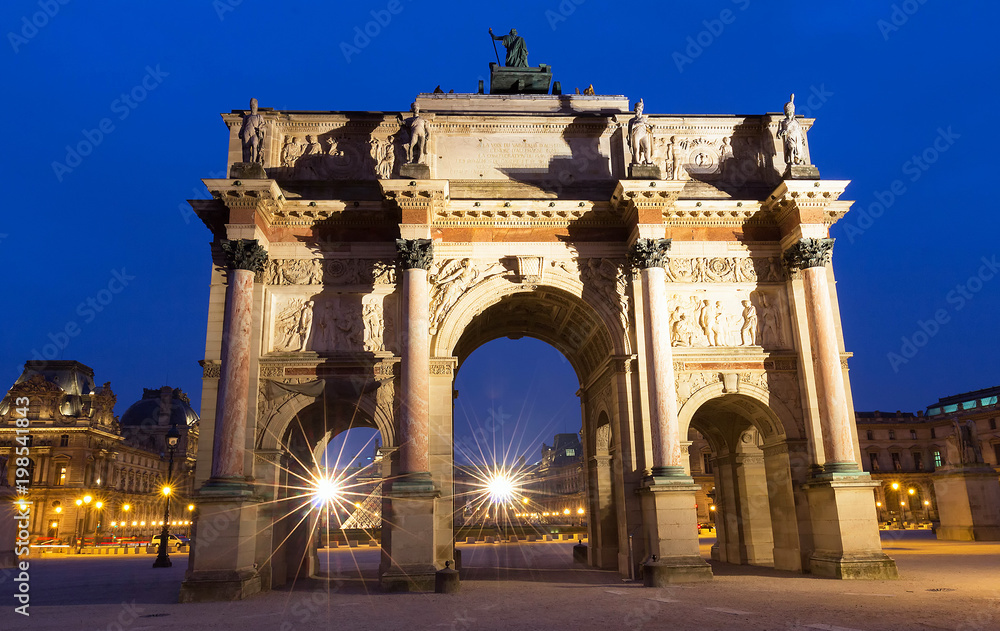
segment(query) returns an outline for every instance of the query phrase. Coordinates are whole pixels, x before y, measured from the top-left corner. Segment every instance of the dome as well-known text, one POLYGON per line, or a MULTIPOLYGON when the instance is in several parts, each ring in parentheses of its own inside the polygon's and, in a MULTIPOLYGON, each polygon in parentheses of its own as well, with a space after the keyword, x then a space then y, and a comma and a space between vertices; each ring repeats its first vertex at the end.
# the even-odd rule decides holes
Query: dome
POLYGON ((167 386, 158 389, 145 389, 141 400, 131 405, 122 415, 119 422, 122 427, 132 427, 155 426, 160 424, 161 400, 165 399, 169 402, 170 410, 170 417, 166 424, 175 424, 180 427, 195 425, 200 420, 197 414, 191 407, 189 397, 179 389, 173 389, 167 386))

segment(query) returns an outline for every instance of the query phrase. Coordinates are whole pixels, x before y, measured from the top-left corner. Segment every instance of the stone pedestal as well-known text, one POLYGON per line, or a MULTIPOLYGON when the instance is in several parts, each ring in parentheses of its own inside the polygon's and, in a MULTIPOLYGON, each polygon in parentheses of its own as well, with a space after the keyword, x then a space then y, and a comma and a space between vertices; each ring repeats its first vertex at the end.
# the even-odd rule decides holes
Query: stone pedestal
POLYGON ((388 493, 391 503, 391 514, 383 517, 383 528, 391 527, 391 556, 379 579, 383 591, 432 591, 435 587, 435 577, 438 569, 435 565, 434 514, 435 502, 441 493, 433 488, 429 475, 424 478, 420 476, 410 476, 393 482, 388 493))
POLYGON ((651 484, 639 490, 647 555, 642 567, 644 585, 648 587, 659 587, 671 584, 712 580, 711 566, 700 555, 697 527, 696 492, 700 487, 689 478, 676 478, 667 483, 651 484))
POLYGON ((940 525, 936 532, 938 539, 960 541, 1000 541, 1000 487, 995 470, 988 465, 968 465, 941 469, 934 475, 934 486, 940 520, 940 525))
POLYGON ((179 602, 198 602, 243 600, 261 591, 261 580, 254 562, 255 551, 253 545, 257 524, 257 504, 254 500, 219 492, 209 488, 203 488, 197 495, 198 515, 194 528, 186 578, 181 586, 179 602))
POLYGON ((0 486, 0 569, 17 567, 18 557, 15 552, 15 542, 18 531, 16 519, 17 508, 14 502, 16 495, 12 487, 0 486))
POLYGON ((820 179, 820 174, 818 168, 813 165, 787 165, 784 175, 784 179, 820 179))
POLYGON ((895 562, 882 551, 872 490, 877 484, 866 474, 845 474, 827 473, 804 485, 808 500, 813 537, 814 549, 809 559, 809 571, 818 576, 843 579, 898 579, 895 562))
POLYGON ((426 164, 418 164, 406 163, 401 165, 400 166, 400 177, 405 179, 424 180, 429 180, 431 176, 430 173, 430 167, 426 164))
POLYGON ((257 163, 238 162, 233 164, 230 169, 229 179, 267 179, 267 175, 263 166, 257 163))
POLYGON ((661 168, 657 165, 645 165, 633 164, 629 166, 629 179, 650 180, 662 180, 662 173, 661 168))
POLYGON ((513 67, 501 66, 495 63, 490 63, 491 82, 490 89, 490 94, 548 94, 552 78, 552 71, 550 66, 543 64, 538 67, 513 67))

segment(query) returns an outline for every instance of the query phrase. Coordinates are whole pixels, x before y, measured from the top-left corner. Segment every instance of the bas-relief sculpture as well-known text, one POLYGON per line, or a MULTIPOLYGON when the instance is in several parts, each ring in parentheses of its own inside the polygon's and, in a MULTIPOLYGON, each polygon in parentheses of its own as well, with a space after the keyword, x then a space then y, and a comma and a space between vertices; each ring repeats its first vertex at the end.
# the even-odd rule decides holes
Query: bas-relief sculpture
POLYGON ((266 121, 258 112, 258 99, 252 98, 250 102, 250 113, 243 116, 239 137, 242 143, 242 157, 244 163, 254 163, 264 166, 263 149, 266 121))
POLYGON ((778 125, 777 138, 784 141, 784 158, 787 166, 792 166, 806 164, 805 153, 805 133, 800 124, 795 117, 794 92, 784 107, 785 118, 778 125))
POLYGON ((724 301, 712 296, 686 295, 671 294, 668 299, 669 325, 672 347, 719 347, 758 346, 772 349, 783 348, 784 342, 776 309, 772 306, 777 302, 773 297, 769 298, 762 292, 756 291, 748 298, 734 302, 730 297, 724 301))
POLYGON ((506 50, 505 67, 528 67, 527 58, 528 53, 524 38, 518 35, 516 29, 512 28, 508 34, 501 36, 496 36, 490 27, 489 32, 492 39, 497 41, 501 41, 506 50))
POLYGON ((273 259, 266 264, 264 275, 264 283, 270 285, 371 285, 395 285, 395 269, 394 264, 378 259, 316 259, 273 259))
POLYGON ((386 329, 391 320, 385 312, 381 299, 374 297, 363 297, 358 294, 337 294, 328 296, 318 295, 310 299, 296 297, 276 299, 271 350, 277 352, 378 352, 386 350, 386 329))
POLYGON ((435 333, 445 315, 455 304, 461 295, 486 280, 508 272, 507 268, 498 262, 475 262, 468 258, 461 259, 446 259, 433 262, 430 278, 433 287, 430 302, 430 333, 435 333))
POLYGON ((784 280, 784 272, 778 257, 734 257, 670 257, 665 267, 667 280, 671 282, 689 283, 706 282, 780 282, 784 280))

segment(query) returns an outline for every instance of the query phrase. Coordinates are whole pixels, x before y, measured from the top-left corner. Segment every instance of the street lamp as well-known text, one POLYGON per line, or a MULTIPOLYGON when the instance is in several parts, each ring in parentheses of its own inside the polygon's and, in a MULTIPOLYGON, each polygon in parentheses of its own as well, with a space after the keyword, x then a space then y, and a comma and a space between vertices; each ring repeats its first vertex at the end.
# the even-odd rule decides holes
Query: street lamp
POLYGON ((160 537, 157 556, 152 567, 156 568, 172 566, 167 550, 167 546, 169 534, 169 511, 170 499, 172 488, 169 486, 172 475, 172 471, 174 452, 180 436, 176 424, 171 424, 170 430, 166 433, 166 438, 169 454, 167 482, 162 491, 165 497, 165 503, 164 518, 162 522, 163 526, 160 537))
POLYGON ((77 529, 75 534, 75 538, 77 543, 77 554, 82 553, 83 539, 86 535, 86 530, 89 513, 90 504, 93 499, 91 495, 86 495, 82 498, 78 498, 75 503, 78 508, 77 515, 77 529), (82 524, 79 516, 79 511, 80 507, 84 507, 84 514, 82 524))

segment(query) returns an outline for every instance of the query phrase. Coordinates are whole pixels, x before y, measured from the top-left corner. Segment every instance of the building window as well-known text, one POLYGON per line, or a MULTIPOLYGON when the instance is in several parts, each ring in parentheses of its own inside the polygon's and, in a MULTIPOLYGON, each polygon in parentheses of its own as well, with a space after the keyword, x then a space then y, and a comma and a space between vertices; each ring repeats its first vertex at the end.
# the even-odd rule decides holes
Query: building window
POLYGON ((575 456, 575 449, 569 448, 568 447, 565 451, 565 456, 570 457, 575 456))
POLYGON ((874 440, 874 437, 873 430, 868 429, 866 433, 867 439, 868 440, 874 440))
POLYGON ((917 438, 917 434, 916 430, 911 429, 910 432, 910 437, 912 440, 916 440, 917 438))
POLYGON ((943 463, 942 462, 941 451, 934 451, 933 454, 934 460, 934 464, 935 468, 941 467, 943 463))
POLYGON ((56 482, 56 485, 62 486, 66 483, 68 472, 68 468, 64 466, 60 466, 58 469, 58 474, 56 482))
POLYGON ((930 430, 930 434, 932 439, 936 438, 936 435, 935 428, 932 427, 930 430))
POLYGON ((702 461, 703 469, 703 473, 712 475, 713 471, 711 459, 711 455, 706 453, 707 454, 702 454, 703 458, 702 461))
POLYGON ((997 428, 997 422, 996 418, 993 418, 989 419, 989 426, 990 430, 996 430, 997 428))
POLYGON ((888 436, 890 440, 894 440, 896 438, 895 433, 896 432, 892 429, 891 428, 888 432, 888 436))
POLYGON ((880 472, 880 466, 877 453, 869 453, 870 467, 870 472, 880 472))
POLYGON ((69 435, 61 435, 60 437, 60 441, 59 446, 62 447, 67 447, 69 442, 69 435))
POLYGON ((914 467, 916 471, 922 471, 923 469, 922 458, 922 454, 918 452, 913 452, 912 455, 913 457, 914 467))
POLYGON ((902 467, 899 453, 893 453, 891 454, 893 469, 894 471, 898 472, 902 471, 902 467))
POLYGON ((993 445, 995 458, 997 464, 1000 464, 1000 443, 993 445))

